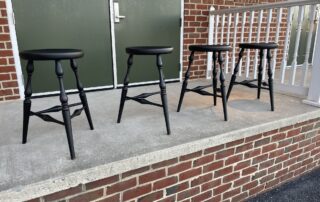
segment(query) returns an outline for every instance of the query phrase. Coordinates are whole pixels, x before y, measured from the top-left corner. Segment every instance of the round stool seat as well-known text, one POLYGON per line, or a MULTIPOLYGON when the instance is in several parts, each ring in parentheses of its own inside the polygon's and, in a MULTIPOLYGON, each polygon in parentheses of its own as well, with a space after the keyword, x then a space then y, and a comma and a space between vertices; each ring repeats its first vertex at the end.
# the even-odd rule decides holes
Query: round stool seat
POLYGON ((274 49, 278 48, 278 44, 276 43, 243 43, 239 44, 240 49, 241 48, 252 49, 274 49))
POLYGON ((224 51, 230 51, 231 49, 232 48, 228 45, 191 45, 190 47, 189 45, 189 50, 192 51, 211 52, 224 51))
POLYGON ((130 47, 126 48, 126 52, 129 54, 142 55, 153 55, 164 54, 168 54, 172 52, 173 51, 173 47, 167 46, 141 46, 139 47, 130 47))
POLYGON ((23 51, 20 53, 20 57, 27 60, 55 60, 74 59, 83 57, 84 54, 82 50, 74 49, 39 49, 37 50, 31 50, 23 51))

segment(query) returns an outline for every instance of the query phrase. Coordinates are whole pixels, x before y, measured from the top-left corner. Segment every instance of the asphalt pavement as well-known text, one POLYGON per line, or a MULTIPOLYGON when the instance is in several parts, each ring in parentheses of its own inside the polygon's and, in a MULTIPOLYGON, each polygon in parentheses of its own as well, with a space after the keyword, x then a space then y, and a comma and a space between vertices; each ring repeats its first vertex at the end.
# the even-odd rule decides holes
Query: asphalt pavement
POLYGON ((311 172, 293 181, 287 183, 275 189, 248 200, 248 202, 320 202, 320 169, 311 172))

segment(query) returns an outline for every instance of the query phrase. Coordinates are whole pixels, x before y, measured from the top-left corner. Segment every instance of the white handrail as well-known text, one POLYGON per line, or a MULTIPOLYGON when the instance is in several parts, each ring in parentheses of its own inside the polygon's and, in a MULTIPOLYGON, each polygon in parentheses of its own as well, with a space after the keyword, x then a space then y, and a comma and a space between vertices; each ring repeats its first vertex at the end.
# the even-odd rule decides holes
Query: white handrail
POLYGON ((224 9, 220 10, 210 11, 210 15, 217 15, 233 13, 241 13, 247 11, 256 11, 268 9, 282 8, 286 7, 290 7, 306 5, 319 4, 320 2, 320 0, 290 0, 283 2, 271 3, 265 4, 261 4, 249 6, 242 7, 238 8, 224 9))

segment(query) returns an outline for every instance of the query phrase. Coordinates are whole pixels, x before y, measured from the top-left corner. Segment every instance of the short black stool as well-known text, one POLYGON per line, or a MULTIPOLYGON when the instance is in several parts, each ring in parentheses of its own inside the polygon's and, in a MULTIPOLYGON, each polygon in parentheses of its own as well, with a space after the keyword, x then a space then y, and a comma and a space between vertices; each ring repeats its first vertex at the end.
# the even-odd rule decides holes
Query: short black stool
POLYGON ((127 71, 124 80, 124 85, 122 89, 121 99, 120 104, 118 117, 117 122, 120 123, 124 106, 126 100, 131 100, 136 101, 142 104, 147 104, 162 107, 164 113, 167 132, 168 136, 171 133, 169 120, 169 116, 167 102, 166 86, 164 78, 163 69, 163 64, 161 56, 163 54, 168 54, 173 51, 173 47, 164 47, 160 46, 156 47, 152 46, 145 46, 141 47, 130 47, 126 48, 126 51, 129 56, 127 62, 127 71), (156 55, 156 64, 158 68, 159 74, 159 80, 160 92, 148 93, 144 93, 140 95, 133 97, 129 97, 127 96, 129 81, 129 75, 131 67, 133 63, 133 55, 156 55), (144 99, 155 94, 161 94, 162 105, 155 103, 149 101, 144 99))
POLYGON ((201 95, 209 96, 213 96, 214 106, 216 106, 217 102, 217 97, 221 97, 222 99, 224 114, 224 120, 227 121, 228 119, 227 113, 227 109, 225 87, 224 80, 225 82, 225 77, 223 71, 223 60, 222 53, 228 51, 232 50, 231 49, 229 45, 192 45, 188 47, 191 52, 191 53, 189 57, 189 62, 187 70, 185 74, 185 78, 182 87, 178 106, 177 111, 179 112, 186 92, 193 92, 197 93, 201 95), (195 52, 212 52, 213 54, 213 63, 212 80, 212 84, 204 86, 199 86, 192 89, 188 89, 187 87, 189 78, 190 78, 190 69, 194 59, 194 56, 195 52), (217 88, 217 60, 218 60, 220 71, 220 89, 217 88), (204 89, 209 87, 213 87, 213 93, 210 93, 204 90, 204 89), (221 95, 216 94, 219 90, 221 93, 221 95))
POLYGON ((271 106, 271 111, 274 111, 274 105, 273 84, 273 74, 271 64, 271 60, 272 58, 271 53, 271 49, 275 49, 278 48, 278 44, 274 43, 241 43, 240 45, 239 43, 240 51, 238 61, 234 69, 233 75, 232 75, 227 95, 228 100, 234 85, 243 85, 252 88, 257 88, 258 90, 257 94, 257 98, 260 99, 261 89, 269 90, 271 106), (243 56, 245 49, 253 49, 260 50, 260 58, 258 70, 258 79, 249 80, 245 80, 240 82, 236 82, 236 78, 239 70, 239 65, 243 56), (264 51, 267 50, 268 75, 268 83, 262 81, 263 77, 263 63, 264 51), (251 83, 258 81, 258 85, 251 83), (268 86, 269 87, 264 87, 264 86, 268 86))
POLYGON ((27 141, 27 137, 29 121, 30 116, 36 116, 48 122, 53 122, 65 126, 69 147, 71 159, 75 159, 71 121, 71 119, 81 114, 82 110, 84 110, 86 114, 91 130, 94 129, 87 100, 83 87, 79 79, 78 71, 78 67, 76 63, 75 59, 83 57, 84 53, 80 50, 70 49, 44 49, 40 50, 32 50, 24 51, 20 53, 20 57, 28 61, 26 69, 27 71, 27 81, 25 89, 24 111, 23 120, 23 138, 22 142, 24 145, 27 141), (52 107, 48 109, 37 112, 31 111, 31 103, 32 89, 31 84, 32 76, 34 69, 34 61, 55 61, 55 71, 58 79, 60 90, 60 99, 61 105, 52 107), (76 80, 76 84, 78 89, 81 102, 73 104, 68 104, 68 99, 67 95, 65 91, 63 80, 63 69, 61 64, 61 60, 70 60, 70 64, 75 76, 76 80), (62 110, 63 120, 64 121, 60 121, 47 114, 53 112, 58 112, 62 110), (78 105, 82 105, 82 108, 76 110, 70 115, 70 108, 78 105))

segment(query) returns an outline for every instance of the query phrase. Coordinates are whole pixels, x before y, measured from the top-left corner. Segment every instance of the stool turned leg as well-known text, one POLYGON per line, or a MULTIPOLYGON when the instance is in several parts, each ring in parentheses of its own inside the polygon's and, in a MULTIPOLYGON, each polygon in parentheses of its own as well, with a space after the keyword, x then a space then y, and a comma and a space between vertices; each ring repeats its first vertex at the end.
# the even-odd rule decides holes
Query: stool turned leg
POLYGON ((181 91, 179 102, 177 110, 177 112, 179 112, 181 108, 185 93, 187 88, 188 82, 190 75, 190 69, 194 59, 194 51, 192 51, 189 57, 189 61, 188 68, 185 74, 185 79, 184 79, 181 91))
POLYGON ((243 56, 244 51, 243 47, 240 51, 238 61, 235 68, 234 69, 233 75, 232 75, 230 83, 227 94, 227 100, 228 100, 231 93, 232 89, 234 85, 234 83, 236 80, 237 74, 239 70, 239 65, 243 56))
POLYGON ((268 49, 267 52, 268 68, 268 75, 269 79, 268 77, 269 90, 271 106, 271 111, 274 111, 274 102, 273 85, 273 74, 271 64, 271 58, 272 58, 270 49, 268 49))
POLYGON ((216 106, 217 102, 217 75, 216 62, 217 58, 216 56, 216 52, 213 52, 213 56, 212 54, 213 62, 212 60, 213 64, 212 77, 213 95, 215 96, 213 96, 214 106, 216 106))
POLYGON ((167 134, 170 135, 171 133, 169 119, 168 105, 167 102, 166 85, 164 79, 163 70, 162 72, 163 64, 162 59, 160 55, 157 55, 157 65, 159 72, 159 78, 160 82, 159 84, 161 92, 161 97, 163 109, 164 114, 165 118, 166 126, 167 130, 167 134))
POLYGON ((221 51, 219 51, 218 60, 220 68, 220 76, 221 94, 223 105, 224 116, 224 120, 226 121, 228 120, 227 109, 227 100, 225 90, 225 86, 224 81, 225 83, 225 77, 223 71, 223 60, 221 51))
POLYGON ((133 56, 134 55, 130 54, 128 59, 127 62, 127 71, 124 80, 124 85, 122 89, 121 99, 120 104, 118 116, 117 123, 120 123, 121 121, 122 114, 124 106, 126 99, 128 88, 129 81, 129 77, 130 69, 133 63, 133 56))
POLYGON ((262 49, 260 49, 260 58, 258 70, 258 88, 257 99, 260 99, 261 90, 263 75, 263 62, 264 50, 262 49))
POLYGON ((28 128, 30 115, 31 105, 32 88, 31 84, 32 74, 34 70, 33 61, 31 60, 29 60, 26 68, 27 72, 27 81, 25 90, 24 94, 25 94, 24 106, 23 111, 23 135, 22 142, 24 145, 27 141, 28 128))
POLYGON ((79 79, 78 71, 78 67, 76 61, 72 59, 71 61, 70 59, 70 64, 75 75, 77 88, 78 88, 79 94, 80 99, 86 114, 88 122, 89 122, 90 129, 92 130, 94 129, 90 112, 88 104, 87 99, 85 92, 83 88, 83 86, 79 79))
POLYGON ((65 91, 63 80, 63 70, 60 61, 57 60, 55 63, 55 68, 56 74, 58 78, 60 90, 60 100, 62 108, 62 112, 64 123, 68 141, 70 154, 71 155, 71 159, 75 159, 75 155, 74 148, 72 131, 71 120, 70 112, 68 104, 68 99, 67 95, 65 91))

